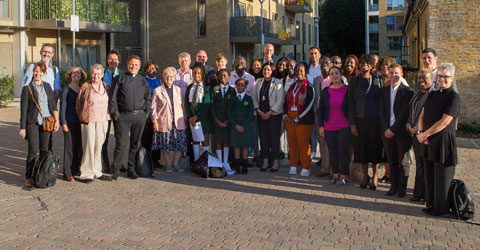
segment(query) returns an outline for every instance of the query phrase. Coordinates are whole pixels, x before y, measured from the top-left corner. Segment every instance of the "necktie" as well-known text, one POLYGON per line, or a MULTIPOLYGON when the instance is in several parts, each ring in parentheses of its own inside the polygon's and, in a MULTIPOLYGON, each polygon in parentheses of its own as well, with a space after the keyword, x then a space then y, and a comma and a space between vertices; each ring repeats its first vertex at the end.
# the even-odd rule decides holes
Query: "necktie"
POLYGON ((224 86, 223 88, 222 97, 224 97, 226 93, 226 87, 224 86))
POLYGON ((192 100, 191 107, 192 105, 192 110, 196 110, 195 109, 197 105, 197 99, 199 87, 199 85, 195 85, 195 87, 194 85, 195 89, 192 100))
POLYGON ((238 100, 241 101, 241 95, 239 93, 238 97, 238 100))

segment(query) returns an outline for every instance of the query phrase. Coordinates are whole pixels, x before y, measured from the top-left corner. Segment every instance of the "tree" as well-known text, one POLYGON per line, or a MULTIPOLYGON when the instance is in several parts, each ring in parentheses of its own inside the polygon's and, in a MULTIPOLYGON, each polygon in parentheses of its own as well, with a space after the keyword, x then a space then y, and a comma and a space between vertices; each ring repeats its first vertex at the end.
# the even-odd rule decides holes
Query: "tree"
POLYGON ((337 55, 343 58, 349 54, 354 54, 360 57, 365 52, 365 11, 364 0, 325 0, 320 6, 319 14, 320 18, 319 29, 320 39, 319 43, 321 51, 326 55, 332 56, 337 55))

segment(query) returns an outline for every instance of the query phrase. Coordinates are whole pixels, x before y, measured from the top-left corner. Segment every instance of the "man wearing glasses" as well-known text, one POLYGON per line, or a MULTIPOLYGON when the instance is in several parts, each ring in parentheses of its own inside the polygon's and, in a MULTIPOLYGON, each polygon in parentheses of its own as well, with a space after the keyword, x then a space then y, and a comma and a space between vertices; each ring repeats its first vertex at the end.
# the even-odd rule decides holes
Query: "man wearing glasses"
MULTIPOLYGON (((42 80, 45 82, 50 84, 54 92, 55 97, 55 101, 57 101, 59 97, 61 89, 60 80, 60 76, 58 68, 52 64, 51 65, 51 60, 54 55, 54 49, 52 44, 47 43, 43 44, 40 52, 41 60, 45 65, 47 69, 46 73, 42 80)), ((25 73, 24 79, 23 86, 27 86, 32 81, 34 64, 30 64, 25 73)))

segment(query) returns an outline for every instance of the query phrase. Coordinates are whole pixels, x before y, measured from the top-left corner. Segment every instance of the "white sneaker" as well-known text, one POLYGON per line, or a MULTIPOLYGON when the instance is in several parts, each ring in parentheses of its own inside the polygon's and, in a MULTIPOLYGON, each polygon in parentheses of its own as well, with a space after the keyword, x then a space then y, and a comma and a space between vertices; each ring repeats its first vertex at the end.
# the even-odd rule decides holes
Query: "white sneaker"
POLYGON ((311 171, 306 169, 303 169, 303 167, 300 173, 300 176, 304 176, 305 177, 310 176, 311 171))
POLYGON ((292 175, 296 175, 297 173, 297 167, 290 167, 289 174, 292 175))

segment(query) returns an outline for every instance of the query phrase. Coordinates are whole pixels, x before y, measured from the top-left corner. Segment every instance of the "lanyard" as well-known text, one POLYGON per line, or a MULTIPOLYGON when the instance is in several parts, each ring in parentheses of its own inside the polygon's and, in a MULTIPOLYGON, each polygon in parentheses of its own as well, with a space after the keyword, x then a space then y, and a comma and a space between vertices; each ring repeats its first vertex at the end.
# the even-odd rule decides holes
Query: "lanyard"
POLYGON ((296 96, 301 87, 301 86, 302 85, 298 86, 298 83, 294 88, 292 92, 293 96, 293 106, 297 105, 296 104, 296 96))

